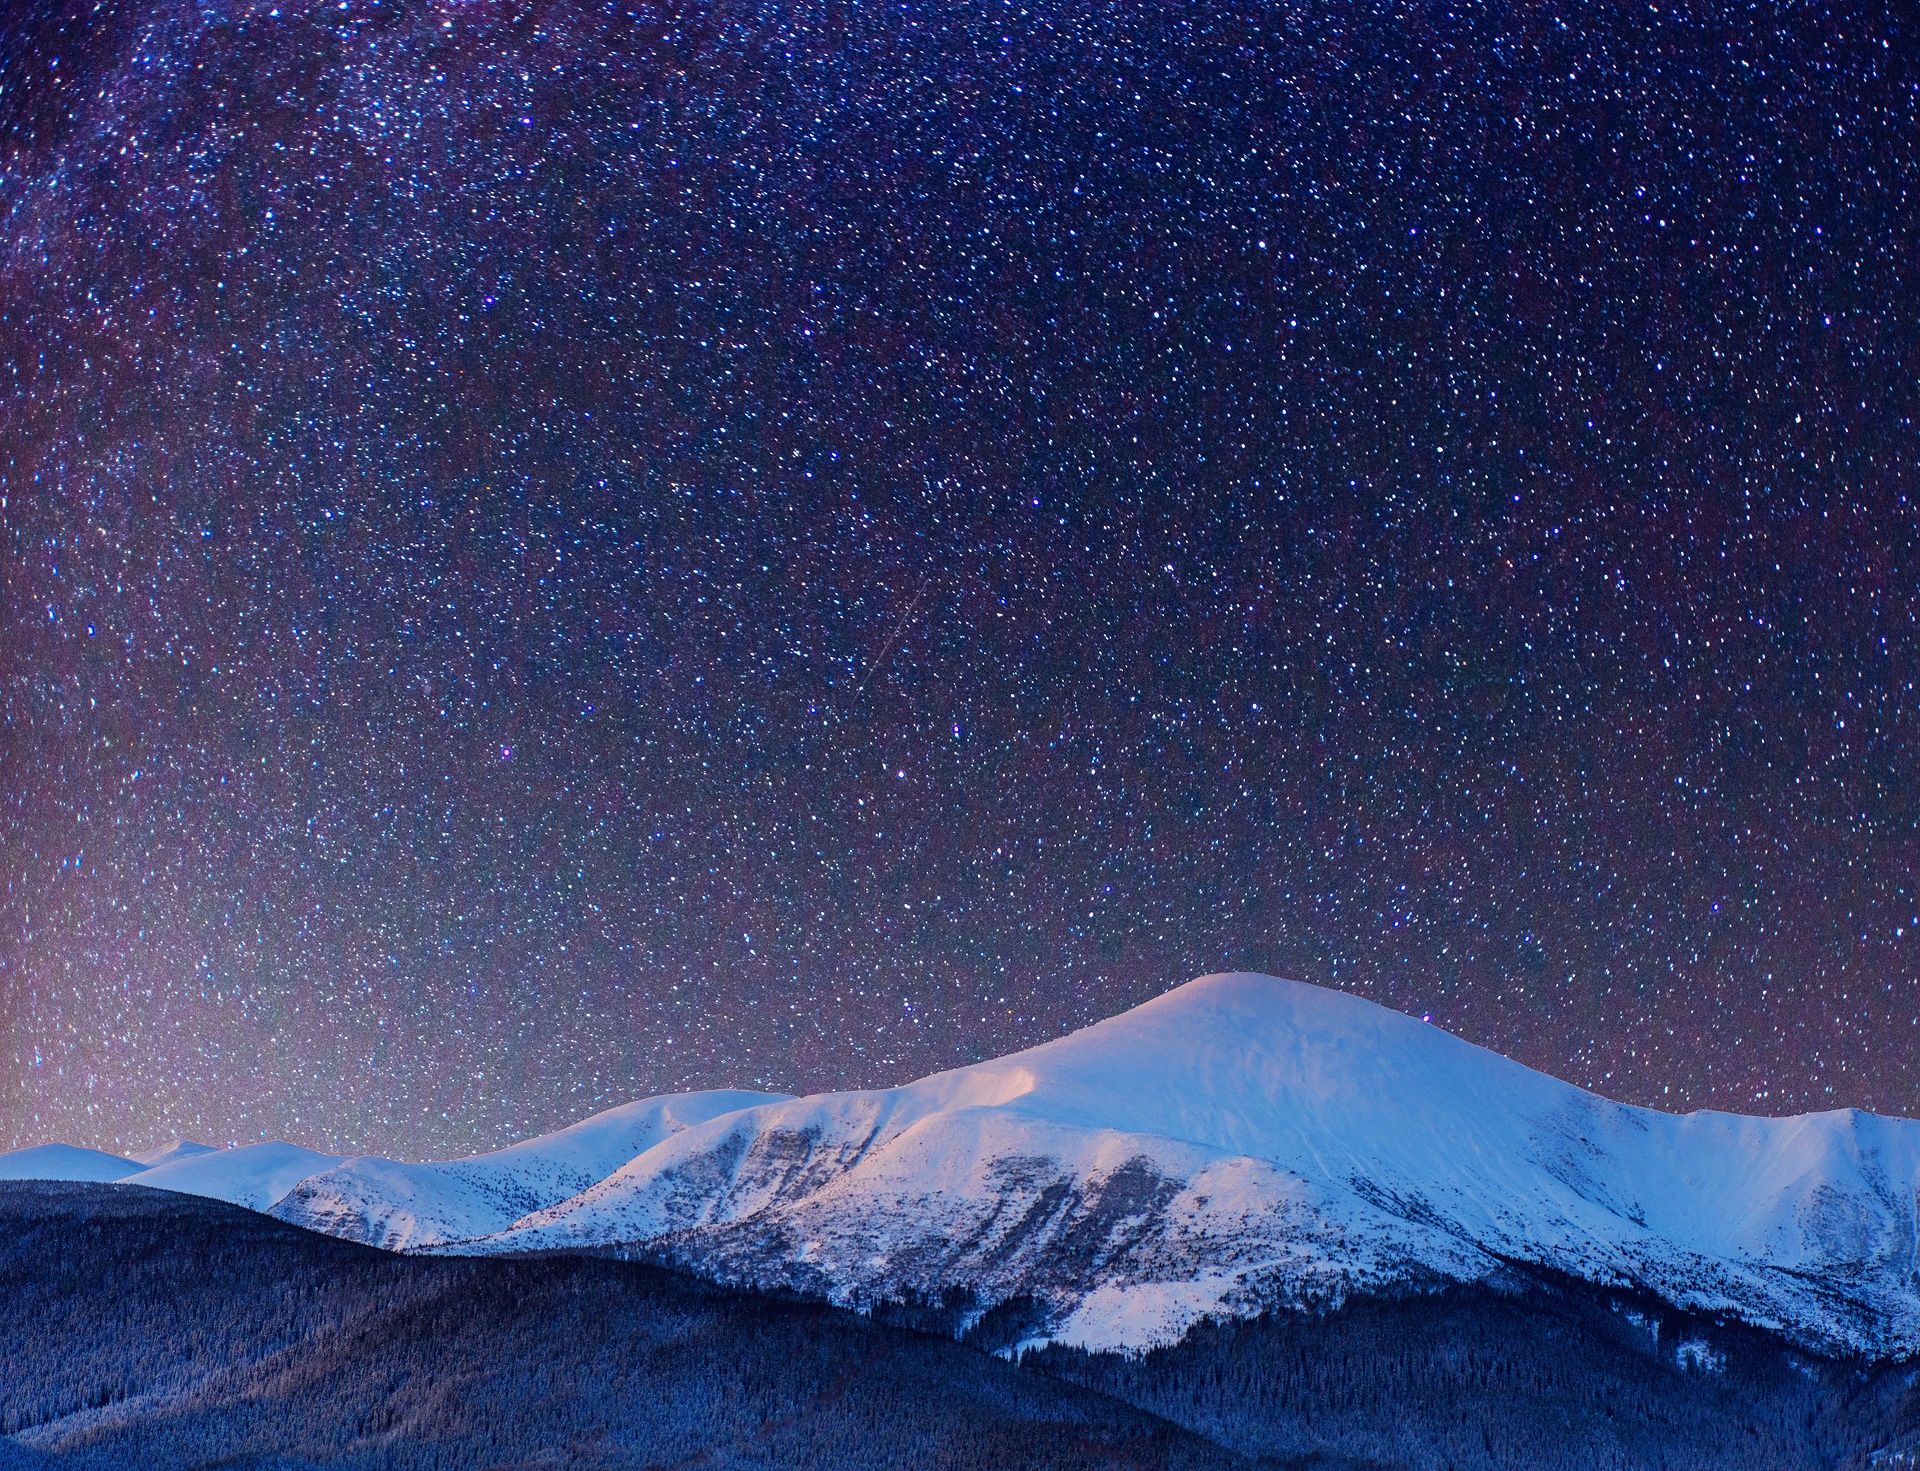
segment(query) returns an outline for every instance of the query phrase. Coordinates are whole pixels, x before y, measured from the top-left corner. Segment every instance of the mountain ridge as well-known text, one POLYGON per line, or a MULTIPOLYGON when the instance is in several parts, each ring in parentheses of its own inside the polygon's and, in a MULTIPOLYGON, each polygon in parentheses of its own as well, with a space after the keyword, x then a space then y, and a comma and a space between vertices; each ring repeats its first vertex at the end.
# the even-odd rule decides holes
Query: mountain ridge
MULTIPOLYGON (((1897 1358, 1920 1348, 1920 1123, 1846 1110, 1771 1119, 1714 1112, 1674 1115, 1610 1101, 1356 996, 1247 972, 1204 977, 1062 1039, 896 1087, 802 1097, 714 1092, 639 1101, 490 1156, 431 1165, 332 1158, 276 1195, 241 1199, 290 1222, 392 1249, 478 1256, 585 1250, 644 1257, 735 1286, 810 1293, 844 1305, 963 1297, 975 1319, 1020 1302, 1023 1334, 1003 1345, 1138 1351, 1178 1340, 1195 1324, 1451 1283, 1490 1282, 1514 1262, 1654 1295, 1687 1311, 1742 1320, 1819 1353, 1897 1358)), ((167 1166, 179 1187, 222 1172, 222 1155, 203 1155, 167 1166)))
POLYGON ((1175 1339, 1197 1320, 1328 1302, 1425 1280, 1481 1281, 1516 1259, 1603 1284, 1644 1288, 1691 1310, 1735 1315, 1825 1352, 1899 1354, 1915 1341, 1913 1180, 1920 1171, 1920 1125, 1846 1110, 1773 1121, 1719 1113, 1670 1115, 1610 1102, 1355 996, 1235 972, 1202 978, 1115 1018, 1032 1049, 888 1090, 820 1095, 727 1115, 667 1140, 579 1196, 524 1219, 502 1235, 441 1250, 498 1251, 628 1246, 727 1281, 812 1291, 840 1301, 937 1293, 961 1283, 990 1302, 1039 1293, 1057 1307, 1044 1337, 1091 1348, 1140 1348, 1175 1339))

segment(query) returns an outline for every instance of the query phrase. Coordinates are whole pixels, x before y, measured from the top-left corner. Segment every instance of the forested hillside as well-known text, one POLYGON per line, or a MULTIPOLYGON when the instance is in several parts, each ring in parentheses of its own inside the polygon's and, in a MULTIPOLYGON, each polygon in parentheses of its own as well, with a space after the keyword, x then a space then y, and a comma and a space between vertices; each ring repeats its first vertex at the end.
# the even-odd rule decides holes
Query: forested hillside
MULTIPOLYGON (((732 1293, 640 1264, 586 1256, 475 1259, 401 1256, 318 1235, 214 1201, 129 1186, 0 1184, 0 1471, 109 1471, 147 1467, 614 1468, 1136 1468, 1141 1471, 1260 1467, 1554 1471, 1780 1471, 1907 1466, 1919 1437, 1912 1370, 1817 1360, 1762 1332, 1680 1315, 1660 1304, 1541 1276, 1397 1301, 1359 1301, 1331 1314, 1203 1326, 1176 1347, 1133 1358, 1048 1348, 1009 1363, 929 1329, 961 1327, 971 1315, 960 1292, 946 1306, 893 1306, 868 1318, 817 1304, 732 1293)), ((995 1344, 1019 1316, 1011 1311, 986 1325, 995 1344)))
POLYGON ((584 1257, 509 1260, 407 1259, 309 1233, 218 1202, 121 1186, 0 1185, 0 1422, 26 1465, 67 1468, 251 1467, 700 1467, 993 1468, 1228 1468, 1246 1461, 1095 1392, 1061 1384, 961 1346, 824 1307, 723 1293, 643 1266, 584 1257))
POLYGON ((1677 1312, 1665 1304, 1532 1273, 1516 1276, 1507 1292, 1467 1286, 1426 1298, 1358 1302, 1329 1315, 1203 1325, 1176 1346, 1131 1359, 1051 1347, 1026 1357, 1024 1365, 1144 1407, 1246 1454, 1290 1462, 1333 1450, 1369 1464, 1481 1471, 1520 1466, 1532 1471, 1611 1471, 1669 1467, 1711 1471, 1920 1464, 1887 1459, 1889 1446, 1911 1455, 1917 1421, 1912 1369, 1835 1363, 1796 1352, 1768 1334, 1677 1312))

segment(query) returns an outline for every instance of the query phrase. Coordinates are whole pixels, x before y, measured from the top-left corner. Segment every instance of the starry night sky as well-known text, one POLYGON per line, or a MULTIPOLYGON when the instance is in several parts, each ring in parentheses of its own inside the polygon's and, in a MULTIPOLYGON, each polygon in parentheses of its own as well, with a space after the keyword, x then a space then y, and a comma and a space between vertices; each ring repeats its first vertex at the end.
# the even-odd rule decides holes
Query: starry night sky
POLYGON ((18 0, 0 24, 0 1148, 56 1137, 109 1148, 266 1137, 417 1157, 489 1147, 636 1096, 691 1087, 884 1085, 1047 1039, 1212 969, 1257 968, 1354 990, 1622 1100, 1775 1113, 1845 1104, 1920 1113, 1920 23, 1900 6, 1271 4, 1269 0, 611 0, 18 0))

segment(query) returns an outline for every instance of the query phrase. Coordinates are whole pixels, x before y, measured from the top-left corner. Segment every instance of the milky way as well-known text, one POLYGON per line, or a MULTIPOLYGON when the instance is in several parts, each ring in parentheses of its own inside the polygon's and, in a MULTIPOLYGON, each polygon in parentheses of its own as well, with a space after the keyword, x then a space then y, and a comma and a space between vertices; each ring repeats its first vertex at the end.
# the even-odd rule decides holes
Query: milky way
POLYGON ((0 640, 0 1147, 53 1137, 123 1149, 177 1134, 425 1155, 488 1146, 642 1094, 717 1084, 801 1090, 887 1083, 1047 1039, 1210 969, 1257 968, 1355 990, 1612 1096, 1672 1108, 1920 1110, 1920 535, 1920 26, 1896 7, 1276 5, 1254 0, 647 5, 477 0, 25 0, 0 29, 0 552, 6 570, 0 640))

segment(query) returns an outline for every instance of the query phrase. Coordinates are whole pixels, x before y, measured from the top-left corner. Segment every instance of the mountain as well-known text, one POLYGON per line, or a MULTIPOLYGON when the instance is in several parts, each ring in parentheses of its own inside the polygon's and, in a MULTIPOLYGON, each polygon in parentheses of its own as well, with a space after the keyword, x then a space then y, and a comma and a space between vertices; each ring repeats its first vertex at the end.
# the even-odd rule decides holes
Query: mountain
POLYGON ((125 1178, 121 1183, 208 1197, 259 1211, 267 1210, 305 1179, 342 1163, 342 1156, 329 1155, 280 1141, 230 1148, 189 1153, 125 1178))
MULTIPOLYGON (((478 1256, 587 1251, 651 1260, 724 1284, 911 1311, 921 1322, 1003 1351, 1041 1345, 1134 1351, 1179 1341, 1195 1324, 1475 1284, 1495 1286, 1531 1270, 1654 1298, 1703 1318, 1743 1321, 1816 1353, 1898 1359, 1920 1348, 1920 1123, 1846 1111, 1773 1119, 1707 1112, 1678 1116, 1612 1102, 1354 996, 1260 975, 1206 976, 1127 1013, 1027 1051, 890 1089, 802 1097, 716 1092, 643 1100, 488 1156, 429 1165, 315 1155, 282 1144, 204 1154, 144 1171, 105 1155, 89 1166, 140 1183, 243 1203, 294 1224, 392 1250, 478 1256)), ((51 1146, 2 1158, 57 1172, 87 1153, 51 1146)))
POLYGON ((147 1170, 183 1159, 219 1152, 217 1147, 190 1141, 177 1139, 154 1149, 134 1154, 130 1158, 147 1170))
POLYGON ((76 1471, 235 1467, 350 1471, 697 1466, 714 1471, 876 1471, 910 1465, 954 1471, 1276 1471, 1282 1467, 1335 1471, 1901 1471, 1920 1454, 1920 1393, 1909 1365, 1865 1366, 1804 1356, 1764 1332, 1688 1318, 1652 1302, 1533 1273, 1494 1288, 1458 1286, 1392 1300, 1358 1299, 1339 1310, 1201 1327, 1175 1347, 1143 1355, 1095 1354, 1054 1346, 1008 1363, 901 1325, 892 1309, 869 1315, 733 1292, 642 1264, 570 1255, 497 1258, 388 1253, 307 1232, 215 1200, 113 1184, 0 1184, 0 1468, 76 1471))
POLYGON ((590 1188, 488 1237, 439 1249, 491 1253, 617 1247, 738 1284, 796 1289, 840 1302, 966 1298, 975 1313, 1022 1304, 1011 1340, 1134 1349, 1177 1340, 1194 1322, 1455 1282, 1491 1281, 1520 1262, 1599 1284, 1644 1290, 1687 1310, 1740 1318, 1818 1351, 1899 1357, 1920 1347, 1920 1296, 1915 1295, 1920 1123, 1843 1111, 1774 1120, 1708 1112, 1677 1116, 1611 1102, 1357 997, 1262 975, 1206 976, 1125 1014, 1028 1051, 892 1089, 791 1099, 728 1113, 670 1136, 590 1188))
POLYGON ((105 1152, 57 1143, 49 1143, 0 1154, 0 1180, 40 1180, 82 1182, 113 1182, 140 1171, 141 1165, 135 1161, 105 1152))
POLYGON ((283 1219, 339 1236, 395 1250, 414 1249, 499 1233, 521 1218, 572 1198, 679 1131, 740 1110, 785 1099, 783 1094, 714 1091, 653 1098, 608 1110, 567 1128, 488 1154, 456 1162, 409 1164, 371 1156, 346 1160, 288 1185, 273 1212, 283 1219))

